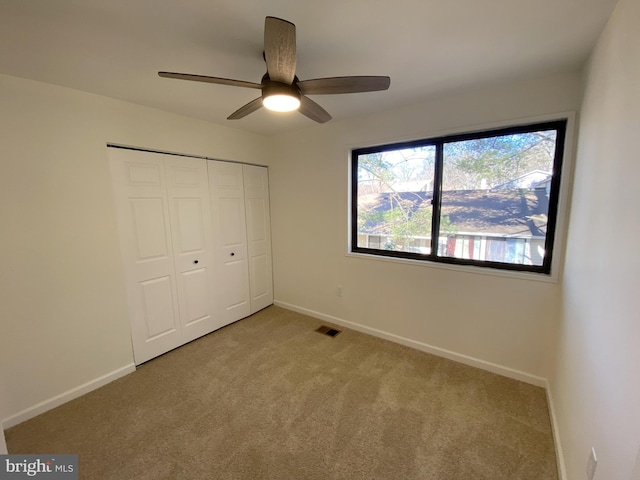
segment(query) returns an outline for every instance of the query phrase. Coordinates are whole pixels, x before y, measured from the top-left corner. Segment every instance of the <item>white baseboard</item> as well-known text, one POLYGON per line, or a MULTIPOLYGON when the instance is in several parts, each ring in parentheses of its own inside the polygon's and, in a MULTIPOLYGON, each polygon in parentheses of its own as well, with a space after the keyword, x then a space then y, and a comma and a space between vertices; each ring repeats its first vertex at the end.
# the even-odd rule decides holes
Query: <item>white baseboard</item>
POLYGON ((559 432, 559 426, 555 409, 550 383, 547 380, 545 387, 547 398, 554 442, 557 461, 558 475, 559 480, 567 480, 566 470, 561 440, 559 432))
POLYGON ((107 384, 117 379, 135 371, 135 365, 132 363, 107 374, 83 384, 30 407, 7 418, 2 423, 3 430, 9 428, 32 418, 98 388, 107 384))
POLYGON ((547 379, 537 376, 521 371, 472 357, 430 345, 366 326, 329 315, 318 312, 299 306, 276 300, 274 305, 348 328, 368 334, 429 353, 441 357, 517 380, 543 388, 547 386, 547 379))

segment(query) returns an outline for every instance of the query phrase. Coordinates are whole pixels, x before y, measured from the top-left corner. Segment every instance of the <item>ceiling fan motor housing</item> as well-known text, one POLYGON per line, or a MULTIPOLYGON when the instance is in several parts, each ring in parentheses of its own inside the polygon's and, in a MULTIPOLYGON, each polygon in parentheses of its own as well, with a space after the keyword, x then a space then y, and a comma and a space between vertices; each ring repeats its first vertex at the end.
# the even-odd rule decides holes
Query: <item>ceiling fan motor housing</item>
POLYGON ((296 86, 270 80, 263 80, 262 85, 262 99, 263 103, 267 108, 274 109, 269 103, 269 98, 274 99, 278 98, 282 101, 284 99, 286 104, 292 105, 290 107, 285 107, 281 109, 276 106, 275 111, 289 111, 296 108, 300 105, 301 95, 299 88, 296 86))
POLYGON ((285 95, 290 96, 296 98, 300 101, 301 94, 299 89, 295 85, 290 85, 283 83, 270 80, 263 80, 262 87, 262 97, 263 99, 269 96, 276 95, 285 95))

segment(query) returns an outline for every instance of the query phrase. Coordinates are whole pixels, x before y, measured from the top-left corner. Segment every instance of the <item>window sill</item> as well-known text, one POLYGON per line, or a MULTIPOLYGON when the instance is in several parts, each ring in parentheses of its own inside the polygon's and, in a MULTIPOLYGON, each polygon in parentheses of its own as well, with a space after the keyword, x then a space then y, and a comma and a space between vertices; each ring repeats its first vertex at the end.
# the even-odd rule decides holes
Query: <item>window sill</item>
POLYGON ((559 283, 559 276, 552 267, 552 274, 547 274, 496 269, 488 267, 483 267, 468 265, 459 265, 427 261, 393 257, 389 257, 356 252, 346 252, 347 257, 401 264, 417 267, 430 268, 453 271, 468 274, 495 276, 515 279, 519 280, 532 281, 555 284, 559 283))

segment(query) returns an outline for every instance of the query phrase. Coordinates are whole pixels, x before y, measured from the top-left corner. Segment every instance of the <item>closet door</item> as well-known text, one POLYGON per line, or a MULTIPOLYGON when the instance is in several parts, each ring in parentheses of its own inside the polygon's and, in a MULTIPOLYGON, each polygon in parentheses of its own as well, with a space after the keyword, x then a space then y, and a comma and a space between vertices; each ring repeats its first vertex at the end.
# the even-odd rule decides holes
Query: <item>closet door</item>
POLYGON ((213 266, 213 235, 210 208, 206 160, 174 156, 166 156, 164 165, 167 182, 167 187, 178 298, 183 343, 193 340, 220 327, 214 313, 216 309, 213 266))
POLYGON ((266 167, 243 165, 247 235, 249 266, 251 314, 273 304, 273 288, 269 202, 268 171, 266 167))
POLYGON ((139 364, 219 328, 222 324, 216 314, 213 256, 213 232, 210 209, 206 160, 147 152, 110 148, 109 152, 129 307, 135 362, 139 364))
POLYGON ((108 149, 113 181, 129 311, 131 316, 132 339, 136 364, 140 364, 181 344, 182 335, 173 258, 173 249, 163 159, 156 154, 118 149, 108 149))
POLYGON ((214 230, 214 246, 216 254, 216 278, 220 279, 218 293, 219 311, 224 323, 227 324, 250 315, 251 311, 249 288, 249 277, 248 270, 243 175, 242 165, 233 163, 217 161, 209 161, 208 166, 210 199, 214 230))

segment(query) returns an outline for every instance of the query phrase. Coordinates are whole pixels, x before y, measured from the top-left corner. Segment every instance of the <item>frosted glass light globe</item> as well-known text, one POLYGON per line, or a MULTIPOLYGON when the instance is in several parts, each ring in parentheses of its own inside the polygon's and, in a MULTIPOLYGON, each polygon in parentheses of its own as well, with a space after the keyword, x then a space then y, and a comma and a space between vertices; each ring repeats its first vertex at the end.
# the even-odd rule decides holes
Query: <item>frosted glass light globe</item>
POLYGON ((263 98, 263 103, 264 107, 270 110, 280 112, 286 112, 293 111, 299 108, 300 104, 300 100, 297 98, 289 95, 281 94, 275 94, 263 98))

